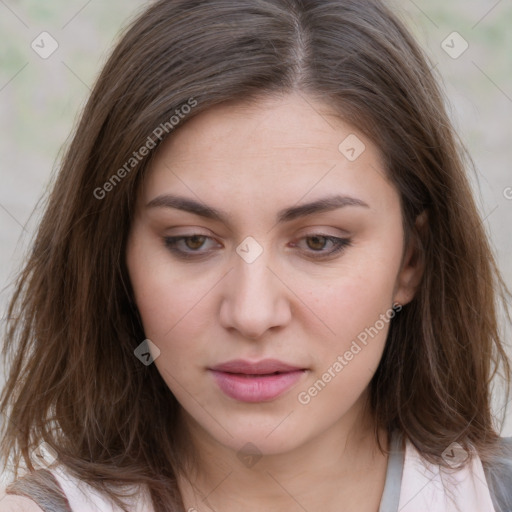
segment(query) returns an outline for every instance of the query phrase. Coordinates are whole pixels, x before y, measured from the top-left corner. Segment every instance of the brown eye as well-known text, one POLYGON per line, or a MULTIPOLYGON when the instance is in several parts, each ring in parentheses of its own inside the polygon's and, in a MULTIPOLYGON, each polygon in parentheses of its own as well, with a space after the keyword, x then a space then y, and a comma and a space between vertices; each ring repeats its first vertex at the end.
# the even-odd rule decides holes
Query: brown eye
POLYGON ((194 250, 200 249, 204 243, 207 237, 206 237, 202 235, 195 235, 193 236, 184 238, 187 248, 194 250))
POLYGON ((306 238, 308 247, 313 250, 315 251, 319 251, 325 248, 326 243, 328 240, 328 238, 324 236, 318 235, 314 235, 316 236, 310 236, 306 238))
POLYGON ((347 238, 341 238, 328 235, 317 234, 313 234, 301 238, 299 243, 294 243, 292 245, 300 248, 308 256, 317 260, 330 258, 342 253, 345 248, 351 246, 351 240, 347 238))
POLYGON ((163 237, 163 244, 176 256, 190 261, 193 258, 203 258, 207 256, 217 249, 222 248, 218 243, 216 244, 214 239, 205 235, 198 234, 194 234, 189 236, 163 237))

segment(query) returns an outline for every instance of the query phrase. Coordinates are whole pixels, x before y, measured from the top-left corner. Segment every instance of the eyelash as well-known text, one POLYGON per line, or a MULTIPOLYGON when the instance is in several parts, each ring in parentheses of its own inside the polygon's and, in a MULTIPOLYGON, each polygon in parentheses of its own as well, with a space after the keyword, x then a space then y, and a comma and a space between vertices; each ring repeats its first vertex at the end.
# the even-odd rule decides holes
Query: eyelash
MULTIPOLYGON (((206 240, 212 240, 212 238, 205 235, 197 234, 193 235, 169 237, 164 237, 164 245, 176 256, 183 259, 197 259, 206 257, 209 253, 207 252, 200 253, 197 249, 196 251, 192 250, 185 251, 177 248, 177 244, 181 241, 188 240, 198 237, 202 237, 206 240)), ((341 238, 328 235, 316 234, 312 234, 301 238, 301 239, 322 238, 334 245, 334 248, 328 251, 317 251, 311 250, 310 253, 311 257, 318 260, 327 258, 343 252, 347 247, 351 246, 351 240, 347 238, 341 238)))

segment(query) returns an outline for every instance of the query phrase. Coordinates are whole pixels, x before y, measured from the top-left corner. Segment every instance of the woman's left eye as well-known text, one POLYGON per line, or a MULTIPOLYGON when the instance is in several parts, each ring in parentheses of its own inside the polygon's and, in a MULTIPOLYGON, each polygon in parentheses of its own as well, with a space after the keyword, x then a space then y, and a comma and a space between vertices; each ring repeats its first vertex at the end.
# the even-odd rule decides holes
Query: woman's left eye
POLYGON ((328 257, 336 254, 342 251, 347 247, 351 245, 351 240, 346 238, 341 238, 328 235, 314 234, 303 237, 299 240, 306 241, 307 250, 306 251, 311 253, 312 257, 317 258, 328 257))
MULTIPOLYGON (((164 237, 164 243, 167 248, 177 256, 187 258, 204 256, 213 249, 204 249, 207 241, 214 242, 217 248, 222 246, 215 242, 212 238, 205 235, 195 234, 194 235, 184 236, 164 237)), ((347 247, 351 245, 350 239, 336 237, 327 235, 313 234, 301 238, 300 241, 305 241, 307 248, 302 250, 310 253, 310 257, 317 258, 328 257, 340 252, 347 247)), ((299 246, 298 242, 293 244, 293 246, 299 246)))

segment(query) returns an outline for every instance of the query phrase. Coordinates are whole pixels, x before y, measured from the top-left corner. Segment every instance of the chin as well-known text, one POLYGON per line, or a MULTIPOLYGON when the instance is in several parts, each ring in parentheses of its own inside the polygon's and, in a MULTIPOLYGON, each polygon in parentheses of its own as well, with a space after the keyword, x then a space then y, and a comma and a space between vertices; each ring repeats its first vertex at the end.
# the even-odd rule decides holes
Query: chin
POLYGON ((279 414, 279 418, 272 421, 263 421, 259 422, 249 419, 236 424, 231 422, 229 426, 229 431, 233 438, 224 433, 218 441, 227 446, 236 452, 243 451, 245 446, 249 444, 253 445, 264 455, 277 455, 293 450, 306 441, 306 432, 303 426, 295 425, 288 419, 283 420, 289 413, 279 414))

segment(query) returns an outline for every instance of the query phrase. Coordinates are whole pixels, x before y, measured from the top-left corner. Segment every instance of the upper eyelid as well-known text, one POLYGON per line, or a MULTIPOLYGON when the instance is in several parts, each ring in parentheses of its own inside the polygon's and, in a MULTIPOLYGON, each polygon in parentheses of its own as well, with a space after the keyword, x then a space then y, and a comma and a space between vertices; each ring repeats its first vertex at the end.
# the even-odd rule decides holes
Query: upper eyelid
MULTIPOLYGON (((332 227, 307 226, 298 230, 298 234, 294 235, 294 238, 298 239, 306 237, 319 236, 344 239, 353 237, 352 233, 348 230, 337 227, 332 227), (337 231, 337 235, 326 231, 333 230, 337 231)), ((170 227, 166 230, 184 230, 183 233, 172 234, 164 235, 165 238, 189 238, 195 236, 202 236, 214 239, 223 238, 213 233, 210 229, 192 225, 190 226, 176 226, 172 228, 170 227), (208 231, 206 233, 202 231, 208 231)), ((240 238, 240 240, 244 240, 245 235, 240 238)))
MULTIPOLYGON (((302 234, 294 239, 300 240, 317 236, 322 237, 329 239, 347 240, 351 238, 348 234, 344 236, 335 235, 319 232, 314 232, 310 233, 302 234)), ((186 234, 172 235, 162 237, 166 240, 170 239, 175 240, 183 239, 187 239, 195 237, 204 237, 212 240, 217 241, 215 236, 213 236, 197 232, 195 233, 186 234)))

